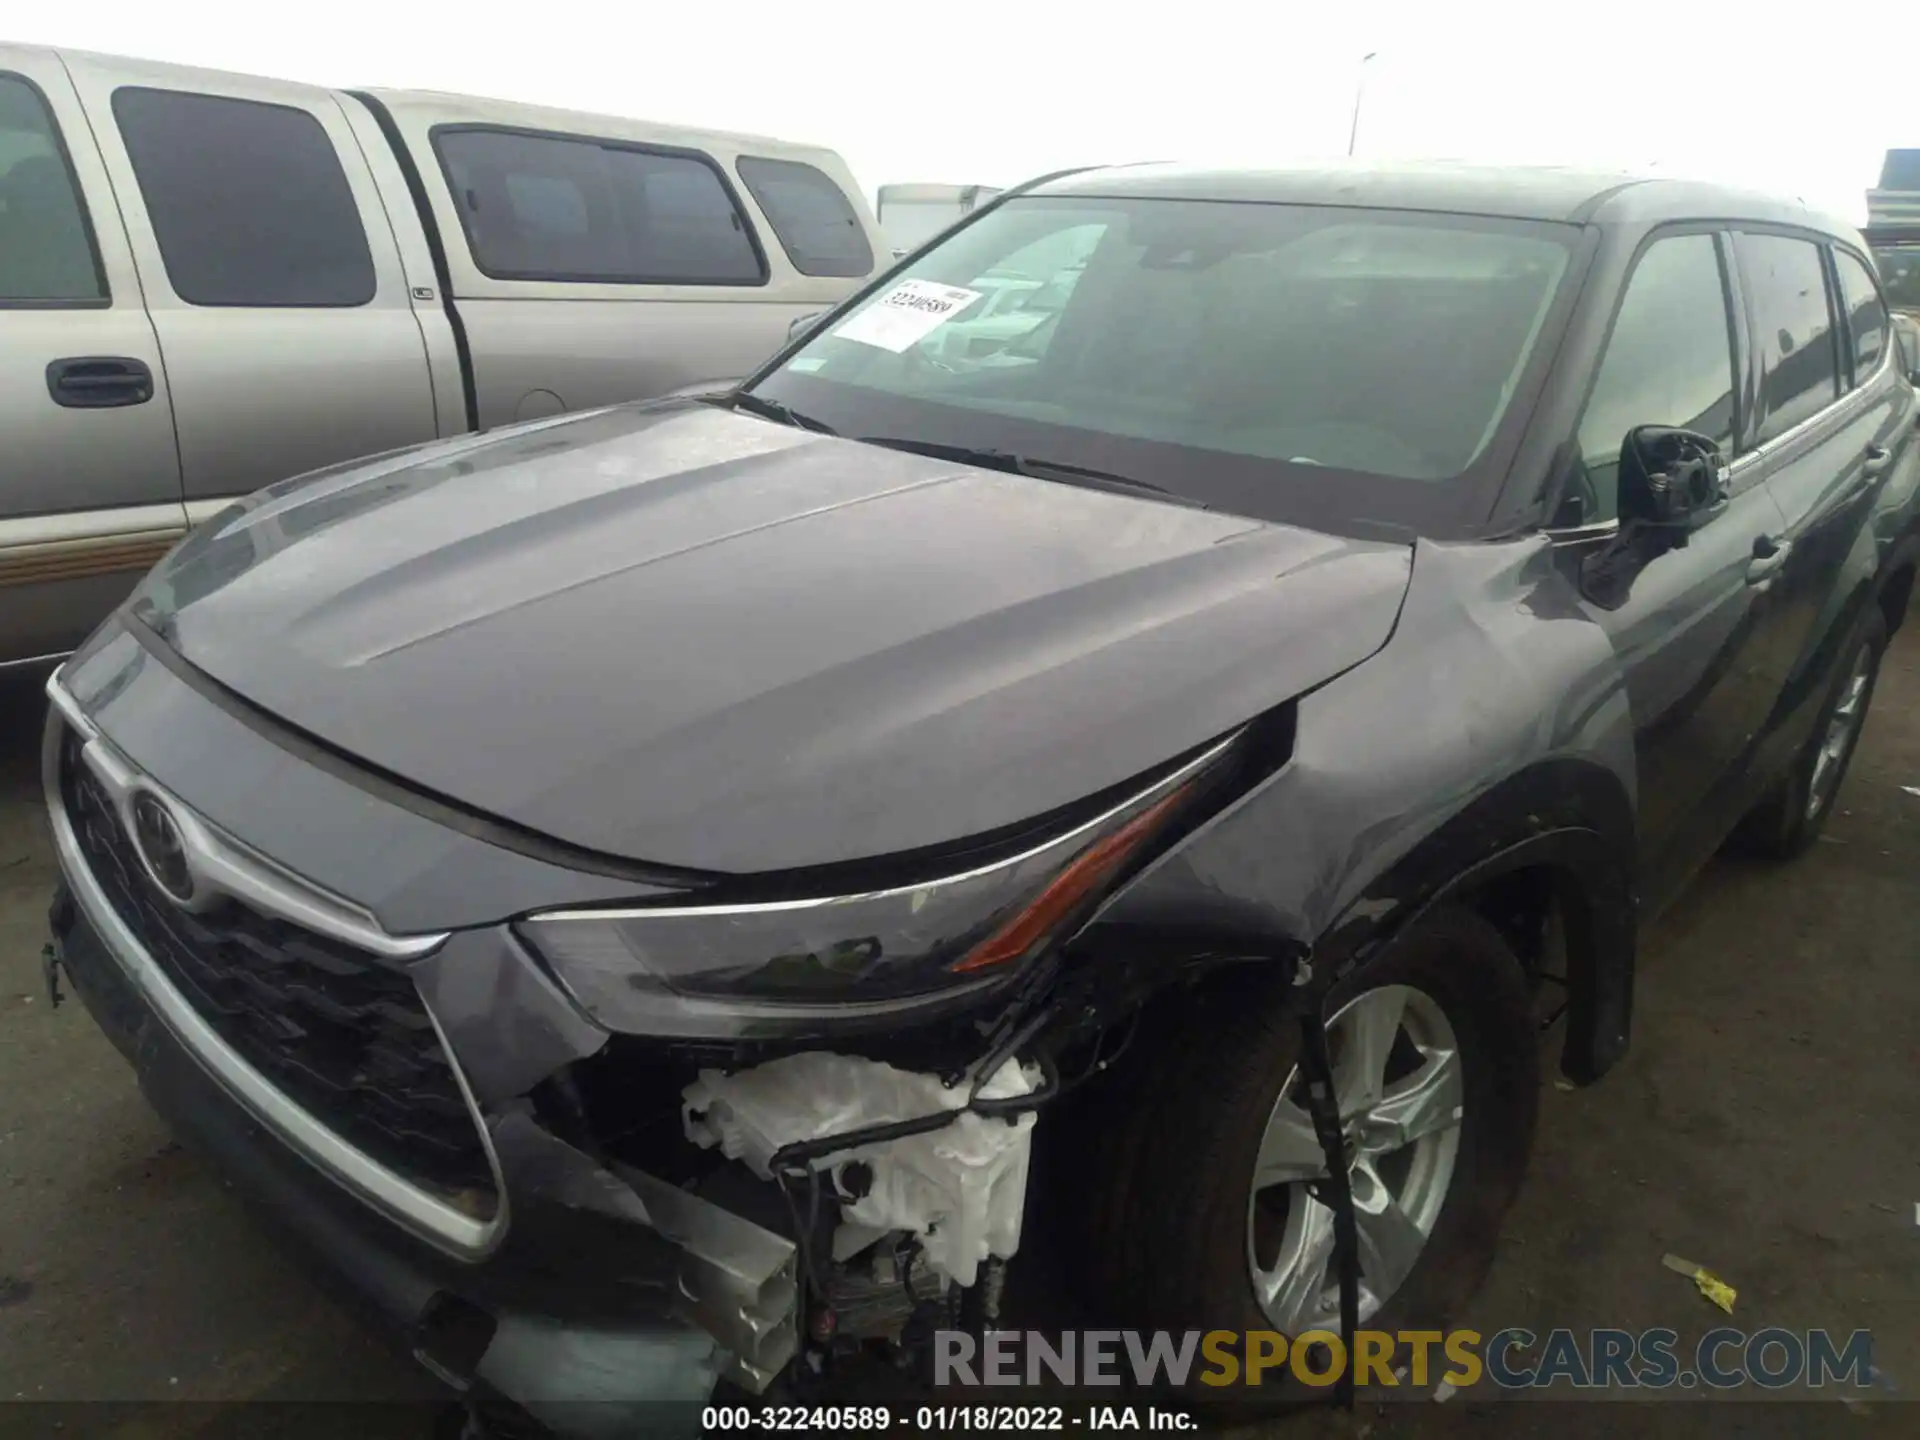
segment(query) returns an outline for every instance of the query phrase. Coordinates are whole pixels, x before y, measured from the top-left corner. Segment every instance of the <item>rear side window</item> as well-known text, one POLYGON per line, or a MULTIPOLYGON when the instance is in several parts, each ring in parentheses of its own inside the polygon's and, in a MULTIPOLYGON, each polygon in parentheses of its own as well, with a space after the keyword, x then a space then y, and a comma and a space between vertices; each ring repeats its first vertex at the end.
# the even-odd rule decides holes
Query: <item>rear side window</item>
POLYGON ((1920 249, 1909 246, 1875 247, 1874 256, 1885 295, 1892 306, 1904 310, 1920 309, 1920 249))
POLYGON ((1617 518, 1618 467, 1627 433, 1640 425, 1665 425, 1694 430, 1730 450, 1733 436, 1734 384, 1733 350, 1724 283, 1716 243, 1711 235, 1693 234, 1657 239, 1640 257, 1629 280, 1578 430, 1579 465, 1555 521, 1556 527, 1595 524, 1617 518))
POLYGON ((576 138, 485 129, 436 130, 434 142, 477 266, 491 278, 591 283, 755 285, 766 279, 765 265, 746 220, 715 164, 708 157, 576 138))
POLYGON ((216 307, 355 307, 374 299, 375 272, 362 220, 332 142, 314 115, 293 107, 187 92, 129 87, 114 91, 112 107, 175 294, 191 305, 216 307))
POLYGON ((82 204, 50 115, 39 93, 22 78, 0 74, 0 304, 79 305, 102 302, 108 297, 82 204))
POLYGON ((1868 378, 1878 366, 1888 344, 1889 313, 1872 275, 1862 261, 1850 253, 1836 249, 1834 256, 1843 307, 1846 312, 1848 337, 1852 352, 1852 373, 1856 385, 1868 378))
POLYGON ((743 156, 737 160, 737 171, 774 230, 796 269, 804 275, 828 277, 863 277, 871 271, 875 260, 863 228, 844 191, 828 176, 814 166, 792 161, 743 156))
POLYGON ((1789 237, 1741 233, 1737 237, 1741 273, 1760 354, 1760 422, 1754 443, 1766 443, 1820 412, 1835 400, 1840 392, 1838 357, 1819 248, 1813 242, 1789 237))

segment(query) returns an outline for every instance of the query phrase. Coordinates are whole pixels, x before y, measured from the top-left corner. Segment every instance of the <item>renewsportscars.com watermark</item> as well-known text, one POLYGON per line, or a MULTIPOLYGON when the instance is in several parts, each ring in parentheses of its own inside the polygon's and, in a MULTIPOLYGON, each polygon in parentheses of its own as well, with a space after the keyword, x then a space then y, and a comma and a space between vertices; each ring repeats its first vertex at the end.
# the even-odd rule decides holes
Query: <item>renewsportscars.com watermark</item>
POLYGON ((1763 1392, 1799 1387, 1855 1392, 1892 1390, 1874 1368, 1871 1332, 1766 1328, 1750 1332, 1722 1326, 1686 1346, 1676 1330, 1556 1329, 1540 1334, 1514 1327, 1483 1336, 1479 1331, 1356 1331, 1351 1357, 1337 1332, 1309 1331, 1290 1338, 1277 1332, 996 1331, 982 1339, 968 1332, 938 1331, 934 1349, 935 1385, 1008 1387, 1045 1385, 1232 1388, 1296 1382, 1311 1387, 1333 1386, 1351 1367, 1356 1388, 1424 1393, 1439 1387, 1459 1391, 1483 1386, 1505 1391, 1721 1391, 1750 1387, 1763 1392))

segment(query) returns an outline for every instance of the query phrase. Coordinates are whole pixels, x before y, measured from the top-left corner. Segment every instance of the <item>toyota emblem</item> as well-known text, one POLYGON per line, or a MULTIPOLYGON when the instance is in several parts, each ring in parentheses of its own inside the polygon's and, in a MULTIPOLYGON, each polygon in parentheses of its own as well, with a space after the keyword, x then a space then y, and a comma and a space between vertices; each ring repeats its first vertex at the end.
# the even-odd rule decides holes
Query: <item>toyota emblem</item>
POLYGON ((142 791, 133 798, 131 812, 133 841, 151 878, 170 899, 184 907, 195 899, 195 879, 187 858, 186 847, 180 828, 165 804, 151 792, 142 791))

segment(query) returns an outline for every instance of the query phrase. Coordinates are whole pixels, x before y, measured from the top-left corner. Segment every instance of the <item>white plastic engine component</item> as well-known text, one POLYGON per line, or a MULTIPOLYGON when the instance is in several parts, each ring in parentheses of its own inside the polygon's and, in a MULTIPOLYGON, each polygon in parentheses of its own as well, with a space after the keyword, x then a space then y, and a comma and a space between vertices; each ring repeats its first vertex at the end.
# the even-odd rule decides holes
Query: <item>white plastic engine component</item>
MULTIPOLYGON (((905 1230, 919 1237, 925 1258, 940 1273, 966 1287, 974 1284, 979 1265, 987 1256, 1012 1257, 1019 1244, 1035 1115, 1029 1111, 1013 1119, 965 1113, 937 1131, 836 1151, 811 1167, 832 1177, 847 1223, 882 1231, 905 1230), (867 1192, 852 1200, 845 1172, 856 1160, 872 1171, 867 1192)), ((808 1051, 735 1073, 706 1070, 683 1091, 685 1133, 696 1143, 742 1161, 763 1178, 772 1178, 769 1160, 783 1146, 877 1124, 913 1119, 966 1106, 970 1088, 863 1058, 808 1051)), ((1033 1092, 1041 1072, 1009 1059, 980 1088, 982 1098, 1009 1098, 1033 1092)))

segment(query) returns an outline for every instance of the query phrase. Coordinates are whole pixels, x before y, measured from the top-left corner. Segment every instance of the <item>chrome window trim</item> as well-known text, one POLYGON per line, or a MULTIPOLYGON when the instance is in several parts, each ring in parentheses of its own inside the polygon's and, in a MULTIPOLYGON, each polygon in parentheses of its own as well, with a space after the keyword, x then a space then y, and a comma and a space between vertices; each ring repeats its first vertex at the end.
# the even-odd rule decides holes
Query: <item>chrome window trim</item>
MULTIPOLYGON (((60 780, 60 725, 48 725, 43 751, 43 779, 48 815, 62 871, 78 905, 134 989, 187 1052, 248 1112, 324 1175, 442 1251, 467 1262, 481 1259, 496 1247, 508 1224, 508 1198, 498 1158, 474 1097, 437 1018, 422 1000, 484 1150, 495 1187, 495 1212, 484 1221, 463 1212, 372 1158, 321 1122, 261 1074, 202 1017, 151 956, 114 907, 87 864, 65 807, 60 780)), ((65 723, 73 723, 79 709, 55 673, 47 688, 65 723)), ((74 728, 92 745, 100 741, 99 731, 81 716, 74 728)))
POLYGON ((1842 412, 1882 379, 1884 372, 1891 368, 1890 357, 1895 347, 1889 343, 1873 373, 1848 389, 1827 406, 1779 435, 1733 458, 1728 465, 1729 478, 1788 447, 1822 425, 1846 418, 1842 412))
MULTIPOLYGON (((903 896, 989 875, 1016 866, 1055 849, 1068 847, 1112 822, 1118 816, 1164 794, 1204 769, 1235 743, 1241 732, 1237 731, 1154 784, 1135 793, 1072 830, 1011 857, 969 870, 914 884, 874 891, 752 903, 666 907, 638 907, 548 910, 525 916, 525 923, 534 924, 580 921, 586 922, 674 917, 743 915, 810 910, 857 901, 871 901, 903 896)), ((833 1006, 836 1013, 844 1007, 833 1006)))

